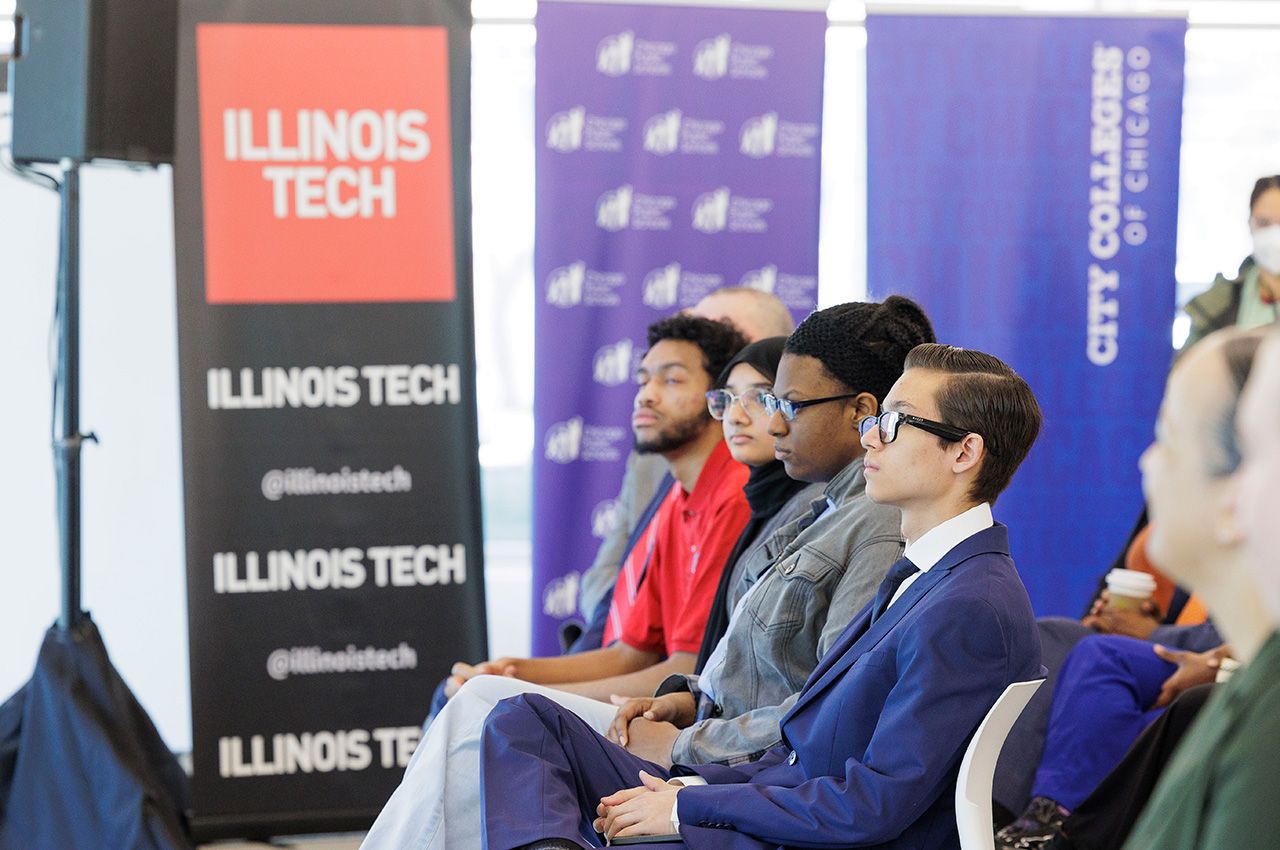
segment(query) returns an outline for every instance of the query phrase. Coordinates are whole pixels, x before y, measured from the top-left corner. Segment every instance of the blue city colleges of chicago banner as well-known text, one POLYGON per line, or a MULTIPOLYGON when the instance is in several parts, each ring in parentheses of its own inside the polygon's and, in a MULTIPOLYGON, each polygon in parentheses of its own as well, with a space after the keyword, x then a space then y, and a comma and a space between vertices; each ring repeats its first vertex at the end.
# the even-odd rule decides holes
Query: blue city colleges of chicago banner
POLYGON ((684 5, 540 2, 536 54, 537 199, 535 253, 536 281, 533 649, 536 654, 558 653, 557 626, 576 608, 578 581, 617 514, 614 503, 632 441, 629 419, 634 391, 633 372, 645 350, 645 327, 723 286, 746 286, 771 291, 800 319, 817 304, 820 140, 826 22, 825 3, 788 0, 775 3, 684 5))
POLYGON ((1175 307, 1175 243, 1185 22, 1176 19, 892 16, 868 17, 868 284, 873 298, 897 292, 920 300, 932 318, 940 341, 989 351, 1005 359, 1030 382, 1044 410, 1045 424, 1036 446, 995 510, 1010 527, 1013 552, 1038 614, 1078 615, 1126 539, 1143 506, 1137 460, 1150 439, 1171 356, 1171 324, 1175 307))

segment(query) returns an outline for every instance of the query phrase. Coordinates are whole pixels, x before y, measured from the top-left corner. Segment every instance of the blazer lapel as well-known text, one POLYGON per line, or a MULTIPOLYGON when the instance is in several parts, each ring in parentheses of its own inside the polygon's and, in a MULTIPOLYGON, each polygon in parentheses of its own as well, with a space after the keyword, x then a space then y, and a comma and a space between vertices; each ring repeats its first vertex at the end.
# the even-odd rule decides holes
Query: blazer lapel
POLYGON ((953 565, 939 563, 923 574, 909 586, 902 596, 887 609, 874 623, 870 623, 870 609, 855 621, 856 631, 851 627, 846 635, 854 638, 838 656, 836 651, 845 641, 840 642, 834 646, 814 673, 791 712, 795 713, 836 680, 864 654, 872 649, 897 625, 907 612, 951 571, 953 565))
POLYGON ((805 685, 798 700, 786 717, 792 716, 838 678, 866 652, 874 648, 928 592, 938 585, 959 564, 976 554, 990 552, 1008 554, 1007 528, 998 523, 991 528, 967 538, 945 555, 941 560, 912 583, 900 598, 895 602, 872 624, 871 620, 871 605, 866 606, 850 624, 814 670, 805 685))

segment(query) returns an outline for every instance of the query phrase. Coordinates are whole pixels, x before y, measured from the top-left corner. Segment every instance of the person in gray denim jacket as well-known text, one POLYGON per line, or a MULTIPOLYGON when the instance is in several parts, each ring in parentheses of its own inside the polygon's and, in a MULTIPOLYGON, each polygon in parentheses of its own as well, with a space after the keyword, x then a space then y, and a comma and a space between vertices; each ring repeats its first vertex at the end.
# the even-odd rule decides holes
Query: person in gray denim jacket
POLYGON ((729 601, 732 612, 726 633, 700 661, 696 675, 668 677, 653 697, 628 700, 621 707, 608 735, 636 754, 664 765, 746 762, 779 742, 779 721, 794 702, 810 672, 855 613, 871 599, 888 570, 903 552, 898 509, 872 503, 866 496, 858 421, 878 412, 880 402, 901 373, 906 354, 915 345, 935 339, 928 320, 916 303, 893 295, 883 303, 848 303, 811 314, 788 339, 771 396, 766 397, 776 454, 792 479, 828 482, 822 499, 813 502, 810 513, 782 527, 739 562, 739 579, 729 601))

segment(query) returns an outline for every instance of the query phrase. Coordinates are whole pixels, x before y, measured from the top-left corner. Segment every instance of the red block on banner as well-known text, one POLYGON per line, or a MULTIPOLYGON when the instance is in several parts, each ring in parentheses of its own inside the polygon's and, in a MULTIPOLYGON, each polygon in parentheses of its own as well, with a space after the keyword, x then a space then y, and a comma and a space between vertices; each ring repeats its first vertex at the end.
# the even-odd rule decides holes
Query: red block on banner
POLYGON ((444 28, 204 23, 196 28, 204 225, 206 299, 210 304, 256 303, 450 301, 456 296, 447 41, 444 28))

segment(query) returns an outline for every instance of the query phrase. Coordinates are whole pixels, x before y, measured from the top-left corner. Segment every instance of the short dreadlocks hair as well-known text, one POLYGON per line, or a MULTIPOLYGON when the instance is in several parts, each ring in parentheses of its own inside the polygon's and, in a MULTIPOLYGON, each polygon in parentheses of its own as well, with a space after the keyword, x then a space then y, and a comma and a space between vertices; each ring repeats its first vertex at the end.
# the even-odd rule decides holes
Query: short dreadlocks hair
POLYGON ((882 303, 850 302, 814 312, 799 325, 786 342, 785 352, 813 357, 820 361, 827 374, 852 392, 869 392, 882 404, 893 383, 901 376, 907 353, 918 344, 933 342, 935 338, 931 323, 918 304, 902 296, 890 296, 882 303))
POLYGON ((702 365, 713 383, 731 359, 747 344, 745 337, 729 323, 681 313, 658 321, 649 326, 647 333, 647 341, 649 348, 664 340, 688 341, 697 346, 702 353, 702 365))

